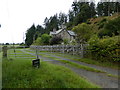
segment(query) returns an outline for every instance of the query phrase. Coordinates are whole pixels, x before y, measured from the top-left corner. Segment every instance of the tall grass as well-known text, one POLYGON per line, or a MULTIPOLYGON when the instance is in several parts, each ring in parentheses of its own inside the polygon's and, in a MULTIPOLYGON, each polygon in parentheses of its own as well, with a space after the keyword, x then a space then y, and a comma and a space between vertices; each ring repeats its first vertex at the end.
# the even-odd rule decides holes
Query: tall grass
POLYGON ((2 69, 3 77, 2 75, 3 83, 3 88, 97 88, 100 86, 95 85, 83 78, 82 78, 67 68, 66 68, 62 66, 55 65, 45 62, 41 62, 41 64, 40 68, 33 68, 30 60, 20 60, 16 59, 12 61, 9 60, 4 58, 3 61, 3 71, 2 69))

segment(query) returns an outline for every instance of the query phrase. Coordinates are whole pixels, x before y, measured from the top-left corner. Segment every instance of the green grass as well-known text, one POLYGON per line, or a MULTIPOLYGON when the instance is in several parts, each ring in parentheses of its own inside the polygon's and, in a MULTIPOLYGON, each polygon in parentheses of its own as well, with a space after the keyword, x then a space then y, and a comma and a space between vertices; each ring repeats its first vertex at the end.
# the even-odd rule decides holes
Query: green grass
POLYGON ((81 65, 73 62, 62 60, 58 60, 60 61, 67 64, 71 66, 73 66, 77 68, 83 69, 89 71, 95 72, 106 73, 100 70, 95 69, 87 66, 81 65))
POLYGON ((85 58, 81 59, 75 59, 73 60, 84 62, 90 64, 92 64, 100 66, 107 67, 115 69, 119 69, 119 66, 113 63, 109 62, 104 62, 96 61, 88 58, 85 58))
MULTIPOLYGON (((99 65, 99 66, 108 67, 116 69, 120 69, 119 66, 111 62, 102 62, 98 60, 96 60, 98 61, 87 58, 82 58, 82 59, 77 55, 72 55, 60 53, 55 52, 57 53, 54 53, 55 54, 54 55, 66 58, 67 59, 69 59, 79 61, 90 64, 99 65)), ((45 53, 52 54, 54 54, 49 52, 48 52, 45 53)))
MULTIPOLYGON (((15 49, 15 53, 20 53, 20 54, 25 52, 20 51, 22 50, 20 49, 15 49)), ((14 53, 14 49, 10 49, 9 51, 8 49, 8 53, 14 53)))
POLYGON ((120 76, 109 74, 107 74, 107 76, 112 77, 114 77, 120 79, 120 76))
POLYGON ((8 51, 8 59, 16 59, 17 58, 19 60, 23 60, 21 59, 29 60, 37 58, 35 57, 37 56, 35 56, 22 52, 21 49, 17 49, 16 51, 16 55, 15 56, 14 51, 15 50, 11 49, 9 50, 8 51), (19 55, 20 55, 20 56, 19 57, 19 55))
POLYGON ((83 78, 78 76, 78 75, 73 72, 67 68, 65 68, 65 67, 52 64, 45 62, 41 62, 41 64, 40 68, 33 68, 31 65, 31 61, 27 60, 17 60, 10 61, 6 59, 4 59, 3 62, 3 73, 3 88, 99 88, 99 86, 95 85, 83 78))

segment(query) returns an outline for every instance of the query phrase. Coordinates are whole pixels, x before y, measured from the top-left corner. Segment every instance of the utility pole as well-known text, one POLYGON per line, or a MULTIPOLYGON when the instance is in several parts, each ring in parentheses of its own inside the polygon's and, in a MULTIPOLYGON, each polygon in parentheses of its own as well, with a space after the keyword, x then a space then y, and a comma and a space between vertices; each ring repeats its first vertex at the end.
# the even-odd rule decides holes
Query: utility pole
POLYGON ((110 0, 108 0, 108 16, 110 16, 110 0))

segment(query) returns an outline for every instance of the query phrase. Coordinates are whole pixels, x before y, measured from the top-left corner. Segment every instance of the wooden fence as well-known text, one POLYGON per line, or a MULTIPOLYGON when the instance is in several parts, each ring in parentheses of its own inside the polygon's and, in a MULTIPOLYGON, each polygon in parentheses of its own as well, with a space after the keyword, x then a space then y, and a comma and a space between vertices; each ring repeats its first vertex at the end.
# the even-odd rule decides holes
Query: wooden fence
POLYGON ((87 44, 83 44, 79 45, 60 45, 46 46, 37 46, 33 45, 29 47, 32 49, 35 49, 36 51, 36 49, 40 51, 42 51, 55 52, 66 53, 74 55, 80 55, 80 56, 82 59, 85 55, 87 51, 86 45, 87 46, 89 45, 87 44))

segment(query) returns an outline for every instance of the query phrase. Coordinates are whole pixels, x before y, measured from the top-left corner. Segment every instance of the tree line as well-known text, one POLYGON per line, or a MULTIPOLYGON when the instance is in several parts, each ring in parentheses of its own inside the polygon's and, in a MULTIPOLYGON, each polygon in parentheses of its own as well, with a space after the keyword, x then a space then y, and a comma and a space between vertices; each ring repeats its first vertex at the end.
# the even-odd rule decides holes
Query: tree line
POLYGON ((56 14, 50 17, 51 18, 46 17, 44 21, 44 27, 41 25, 39 25, 35 26, 34 24, 27 30, 26 35, 25 43, 28 47, 29 46, 36 40, 37 40, 37 38, 42 36, 44 34, 48 34, 54 29, 58 30, 58 29, 62 28, 62 25, 66 25, 68 27, 66 28, 70 30, 75 26, 76 26, 81 23, 86 22, 90 18, 94 18, 102 16, 111 16, 115 13, 119 13, 120 11, 120 2, 98 2, 97 7, 94 2, 83 2, 77 1, 79 2, 74 1, 76 2, 73 2, 71 6, 72 8, 73 9, 69 10, 68 14, 63 13, 61 12, 58 14, 56 14))

